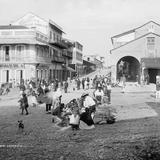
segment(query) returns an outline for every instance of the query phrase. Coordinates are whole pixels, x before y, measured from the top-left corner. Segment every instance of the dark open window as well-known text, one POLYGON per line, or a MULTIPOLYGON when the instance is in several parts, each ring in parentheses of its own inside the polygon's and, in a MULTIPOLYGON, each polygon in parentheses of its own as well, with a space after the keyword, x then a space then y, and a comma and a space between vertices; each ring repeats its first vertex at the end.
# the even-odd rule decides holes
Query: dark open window
POLYGON ((4 48, 5 54, 5 61, 10 61, 9 48, 9 46, 5 46, 4 48))

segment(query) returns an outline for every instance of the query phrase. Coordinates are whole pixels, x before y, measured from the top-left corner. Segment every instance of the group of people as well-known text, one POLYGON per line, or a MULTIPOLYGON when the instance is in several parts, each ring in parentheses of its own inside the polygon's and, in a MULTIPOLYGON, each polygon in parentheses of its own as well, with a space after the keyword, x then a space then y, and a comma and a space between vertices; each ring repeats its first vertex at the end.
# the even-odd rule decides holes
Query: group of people
POLYGON ((104 77, 95 77, 94 80, 94 84, 95 88, 94 95, 97 101, 97 102, 101 104, 102 103, 106 103, 110 104, 111 102, 111 90, 112 86, 111 84, 110 77, 106 77, 108 76, 104 77))
POLYGON ((89 90, 87 89, 92 88, 92 79, 91 79, 88 77, 83 77, 81 80, 79 77, 75 77, 74 79, 73 77, 72 84, 73 90, 74 92, 77 88, 77 90, 83 89, 84 90, 89 90))
POLYGON ((1 84, 0 91, 0 95, 6 95, 10 92, 10 88, 8 84, 5 85, 4 83, 2 86, 1 84))
MULTIPOLYGON (((27 85, 23 83, 19 85, 20 91, 20 100, 19 100, 21 108, 25 110, 26 110, 26 114, 28 114, 28 112, 26 109, 29 105, 33 106, 37 106, 39 104, 45 103, 46 105, 46 111, 47 113, 51 112, 51 106, 53 106, 55 105, 55 101, 59 100, 62 94, 62 89, 64 89, 64 94, 65 93, 67 93, 68 82, 60 83, 56 82, 46 83, 46 81, 41 81, 38 85, 33 81, 31 80, 27 85), (24 104, 23 102, 26 98, 27 96, 27 100, 25 100, 25 103, 27 103, 27 105, 22 105, 24 104), (23 106, 28 106, 26 107, 21 107, 23 106), (62 87, 64 86, 64 88, 62 87)), ((22 113, 23 115, 23 110, 22 113)))
POLYGON ((58 107, 57 106, 57 110, 58 112, 53 111, 53 118, 55 123, 57 119, 58 116, 58 125, 61 126, 66 126, 70 125, 72 129, 72 130, 85 129, 91 129, 95 127, 94 124, 94 115, 96 111, 96 102, 93 97, 90 96, 89 93, 86 92, 82 94, 80 98, 76 99, 73 99, 67 104, 66 105, 62 104, 58 107))
POLYGON ((40 104, 45 103, 46 109, 46 113, 52 115, 52 122, 58 122, 59 125, 63 125, 65 121, 65 125, 71 125, 73 130, 82 129, 89 129, 94 128, 94 115, 96 111, 96 106, 99 104, 108 102, 109 104, 111 100, 111 87, 110 82, 108 77, 95 76, 93 80, 89 78, 84 78, 81 80, 78 78, 73 80, 74 81, 75 80, 75 82, 77 90, 78 90, 82 87, 85 91, 90 88, 94 88, 93 96, 90 96, 88 92, 84 92, 80 98, 71 100, 68 104, 64 104, 61 100, 62 96, 62 90, 64 90, 64 94, 68 92, 68 86, 70 85, 67 81, 63 83, 59 82, 58 84, 55 80, 55 82, 47 83, 45 81, 41 81, 38 85, 33 81, 28 82, 26 86, 23 82, 19 87, 20 89, 20 99, 19 101, 21 110, 23 115, 25 110, 27 116, 29 114, 28 109, 29 106, 36 106, 40 104))

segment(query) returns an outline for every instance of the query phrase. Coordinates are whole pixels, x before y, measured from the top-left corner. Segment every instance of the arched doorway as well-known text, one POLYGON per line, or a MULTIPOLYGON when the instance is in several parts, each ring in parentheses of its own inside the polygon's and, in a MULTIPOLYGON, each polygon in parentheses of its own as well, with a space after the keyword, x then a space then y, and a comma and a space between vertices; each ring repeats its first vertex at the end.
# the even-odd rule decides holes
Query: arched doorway
POLYGON ((134 57, 130 56, 126 56, 124 57, 123 57, 118 61, 117 66, 117 78, 118 80, 122 79, 120 78, 124 76, 126 77, 126 81, 135 82, 138 80, 139 80, 140 74, 140 64, 138 60, 134 57))

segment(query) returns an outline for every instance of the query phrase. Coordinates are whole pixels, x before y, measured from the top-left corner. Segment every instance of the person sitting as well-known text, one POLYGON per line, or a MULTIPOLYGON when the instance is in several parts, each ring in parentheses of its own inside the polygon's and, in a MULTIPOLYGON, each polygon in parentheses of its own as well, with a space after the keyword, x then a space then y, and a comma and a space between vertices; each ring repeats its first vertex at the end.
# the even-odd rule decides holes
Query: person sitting
POLYGON ((82 99, 83 106, 82 110, 86 108, 88 108, 90 112, 92 115, 92 117, 94 117, 94 113, 96 110, 96 104, 93 98, 91 96, 90 97, 88 93, 83 93, 81 97, 82 99))
POLYGON ((78 110, 73 110, 71 115, 69 115, 69 125, 71 125, 73 131, 74 130, 78 130, 79 128, 79 124, 80 118, 78 110))
POLYGON ((99 88, 94 92, 94 95, 99 105, 100 104, 102 103, 102 99, 104 95, 104 93, 101 87, 97 87, 99 88))
POLYGON ((79 128, 82 129, 90 129, 95 128, 93 118, 92 120, 91 111, 90 112, 89 108, 85 108, 85 112, 83 112, 80 116, 80 121, 79 128))

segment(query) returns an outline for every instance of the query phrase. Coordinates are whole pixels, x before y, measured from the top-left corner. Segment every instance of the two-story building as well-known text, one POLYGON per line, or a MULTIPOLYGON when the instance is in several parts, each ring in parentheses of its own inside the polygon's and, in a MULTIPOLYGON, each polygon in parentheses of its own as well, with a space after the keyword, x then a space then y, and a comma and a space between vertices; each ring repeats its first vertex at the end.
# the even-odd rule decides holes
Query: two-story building
POLYGON ((23 26, 15 25, 11 25, 7 26, 0 26, 0 84, 8 82, 19 83, 21 79, 28 79, 35 78, 37 74, 45 79, 48 77, 47 71, 49 67, 50 62, 49 51, 48 40, 47 36, 39 32, 32 28, 28 28, 23 26), (38 68, 40 63, 41 64, 42 64, 41 72, 37 73, 38 68))
POLYGON ((79 76, 83 74, 83 45, 76 41, 73 41, 68 39, 64 39, 64 41, 71 44, 71 47, 69 48, 69 52, 73 53, 72 54, 72 58, 70 62, 69 60, 70 64, 69 62, 69 68, 70 66, 73 70, 72 69, 72 73, 74 69, 75 74, 73 75, 76 76, 78 75, 79 76))
POLYGON ((74 44, 69 41, 70 40, 64 39, 63 38, 63 42, 67 47, 67 49, 64 49, 62 54, 63 54, 64 59, 63 68, 63 79, 66 80, 67 80, 68 77, 73 78, 76 71, 68 65, 72 64, 73 50, 74 44))
MULTIPOLYGON (((64 33, 61 27, 51 20, 49 20, 47 21, 31 13, 29 13, 24 16, 11 24, 16 25, 21 25, 25 26, 29 28, 33 28, 41 33, 42 33, 48 37, 49 58, 50 60, 51 61, 47 61, 48 67, 47 67, 43 65, 45 64, 41 63, 41 59, 38 59, 37 63, 39 64, 37 70, 37 77, 39 78, 43 78, 41 73, 44 69, 50 80, 54 79, 63 80, 62 75, 63 75, 63 71, 62 64, 64 63, 63 50, 66 49, 67 46, 63 43, 62 38, 62 34, 64 33)), ((38 50, 43 50, 42 48, 40 49, 38 46, 37 53, 38 51, 38 50)), ((45 60, 46 61, 48 59, 43 58, 43 60, 45 60)))
POLYGON ((113 45, 113 49, 110 52, 110 61, 112 76, 112 81, 120 80, 122 76, 125 76, 127 81, 137 81, 137 76, 139 80, 144 80, 145 76, 149 74, 150 81, 151 83, 155 83, 156 79, 156 75, 160 75, 160 25, 152 21, 149 22, 139 27, 117 35, 112 37, 111 40, 113 45))
POLYGON ((104 57, 100 56, 95 54, 96 55, 84 55, 83 59, 87 61, 95 64, 97 70, 98 69, 102 69, 104 64, 104 57))
POLYGON ((74 41, 73 44, 74 45, 73 52, 72 65, 73 65, 76 72, 78 76, 82 75, 83 73, 83 45, 76 41, 74 41))

